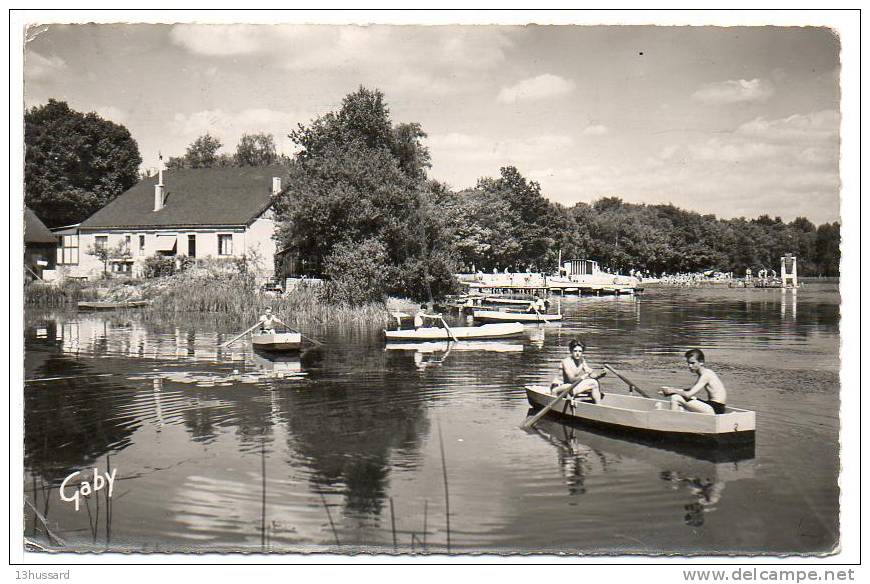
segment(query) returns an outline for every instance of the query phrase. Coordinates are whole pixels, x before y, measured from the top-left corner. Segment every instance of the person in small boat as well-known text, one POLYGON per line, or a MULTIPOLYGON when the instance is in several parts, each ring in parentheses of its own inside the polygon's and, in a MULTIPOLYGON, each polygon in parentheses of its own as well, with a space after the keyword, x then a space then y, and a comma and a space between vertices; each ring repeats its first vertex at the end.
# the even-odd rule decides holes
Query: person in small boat
POLYGON ((528 313, 535 313, 540 314, 545 313, 547 308, 546 303, 543 298, 536 296, 535 300, 531 301, 527 310, 528 313))
POLYGON ((276 323, 285 326, 288 326, 274 315, 273 316, 271 307, 267 307, 263 315, 261 315, 259 319, 260 331, 261 334, 275 334, 275 327, 276 323))
POLYGON ((593 370, 584 359, 586 345, 581 341, 574 339, 568 345, 570 356, 562 360, 560 364, 560 376, 554 379, 551 385, 551 393, 557 394, 565 390, 567 386, 581 380, 571 391, 571 398, 578 396, 591 397, 592 401, 597 404, 601 402, 604 395, 597 380, 607 373, 602 370, 593 370))
POLYGON ((415 314, 414 319, 413 325, 415 330, 416 330, 424 326, 424 319, 427 315, 425 314, 426 304, 422 304, 415 314))
POLYGON ((699 349, 691 349, 685 352, 686 361, 690 371, 699 377, 694 385, 687 390, 666 386, 662 386, 662 393, 671 398, 671 410, 677 411, 682 410, 699 413, 716 414, 725 414, 727 394, 724 384, 715 372, 706 366, 704 353, 699 349), (703 390, 707 391, 707 399, 699 399, 698 394, 703 390))

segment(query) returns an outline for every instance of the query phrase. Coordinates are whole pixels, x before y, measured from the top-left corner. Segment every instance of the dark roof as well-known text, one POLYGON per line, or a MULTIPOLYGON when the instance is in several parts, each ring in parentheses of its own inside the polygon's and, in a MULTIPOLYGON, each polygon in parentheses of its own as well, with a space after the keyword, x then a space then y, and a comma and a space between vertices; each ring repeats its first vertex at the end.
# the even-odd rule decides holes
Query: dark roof
POLYGON ((154 212, 154 187, 159 179, 155 176, 144 179, 80 224, 82 230, 113 228, 176 227, 247 225, 271 204, 272 177, 281 177, 286 184, 287 169, 278 165, 262 167, 234 167, 164 170, 165 204, 161 210, 154 212))
POLYGON ((24 243, 57 243, 57 238, 45 225, 31 209, 24 207, 24 243))

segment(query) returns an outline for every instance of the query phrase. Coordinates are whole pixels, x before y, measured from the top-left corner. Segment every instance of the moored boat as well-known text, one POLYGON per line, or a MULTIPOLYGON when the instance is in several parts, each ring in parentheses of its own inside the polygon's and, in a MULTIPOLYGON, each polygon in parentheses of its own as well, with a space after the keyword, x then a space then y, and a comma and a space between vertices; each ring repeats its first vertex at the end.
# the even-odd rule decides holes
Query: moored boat
POLYGON ((301 349, 302 339, 300 333, 290 332, 284 333, 256 333, 252 335, 252 341, 254 349, 265 351, 292 351, 301 349))
POLYGON ((475 309, 473 315, 475 320, 483 322, 509 322, 532 323, 544 323, 562 320, 562 314, 545 314, 522 312, 517 312, 490 310, 481 310, 475 309))
POLYGON ((122 301, 118 302, 106 301, 84 301, 78 302, 77 306, 79 310, 97 311, 104 310, 111 310, 131 308, 140 308, 150 305, 150 302, 146 300, 134 300, 130 301, 122 301))
POLYGON ((385 331, 385 336, 387 341, 461 340, 468 339, 488 339, 503 338, 522 335, 524 331, 522 323, 501 323, 499 324, 489 324, 477 327, 450 327, 449 332, 447 328, 433 327, 422 327, 417 329, 385 331))
MULTIPOLYGON (((683 411, 670 411, 670 400, 647 398, 631 395, 608 393, 600 404, 576 400, 572 404, 570 399, 559 398, 549 413, 565 417, 590 426, 612 429, 670 440, 679 440, 720 444, 755 441, 755 412, 726 406, 726 413, 717 415, 683 411)), ((547 407, 555 397, 547 387, 530 385, 525 387, 529 403, 536 408, 547 407)))

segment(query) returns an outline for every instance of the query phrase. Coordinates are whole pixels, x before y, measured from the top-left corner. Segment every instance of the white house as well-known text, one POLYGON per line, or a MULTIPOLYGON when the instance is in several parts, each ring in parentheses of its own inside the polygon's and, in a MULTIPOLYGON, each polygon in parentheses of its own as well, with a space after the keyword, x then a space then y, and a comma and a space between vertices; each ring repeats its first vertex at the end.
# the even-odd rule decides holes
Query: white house
POLYGON ((125 257, 110 260, 110 271, 118 273, 139 273, 146 258, 154 255, 227 258, 255 258, 259 261, 256 269, 262 277, 273 277, 276 244, 273 238, 275 226, 272 204, 281 187, 282 178, 286 176, 286 169, 281 166, 235 167, 161 170, 158 176, 144 179, 84 221, 74 230, 65 230, 58 245, 57 266, 70 277, 98 277, 103 271, 103 262, 88 251, 100 246, 115 249, 121 245, 126 251, 125 257))

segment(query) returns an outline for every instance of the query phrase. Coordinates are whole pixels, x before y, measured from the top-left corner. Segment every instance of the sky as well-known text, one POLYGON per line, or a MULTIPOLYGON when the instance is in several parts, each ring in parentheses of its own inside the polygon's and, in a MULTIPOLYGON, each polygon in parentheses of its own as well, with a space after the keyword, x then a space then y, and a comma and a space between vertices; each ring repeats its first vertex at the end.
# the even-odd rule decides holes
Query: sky
POLYGON ((788 222, 801 215, 817 224, 840 220, 839 135, 839 41, 834 31, 816 27, 533 26, 141 25, 43 25, 29 29, 25 49, 24 104, 31 108, 55 97, 79 111, 93 111, 128 128, 139 146, 145 170, 158 167, 158 152, 177 157, 198 136, 207 132, 220 138, 230 154, 243 133, 273 133, 280 151, 291 155, 296 148, 286 135, 298 125, 340 107, 342 98, 362 85, 383 91, 394 122, 422 123, 433 162, 428 175, 458 189, 473 187, 481 176, 498 176, 500 167, 514 165, 525 177, 539 182, 544 196, 567 206, 615 195, 630 203, 669 204, 722 218, 777 216, 788 222))

